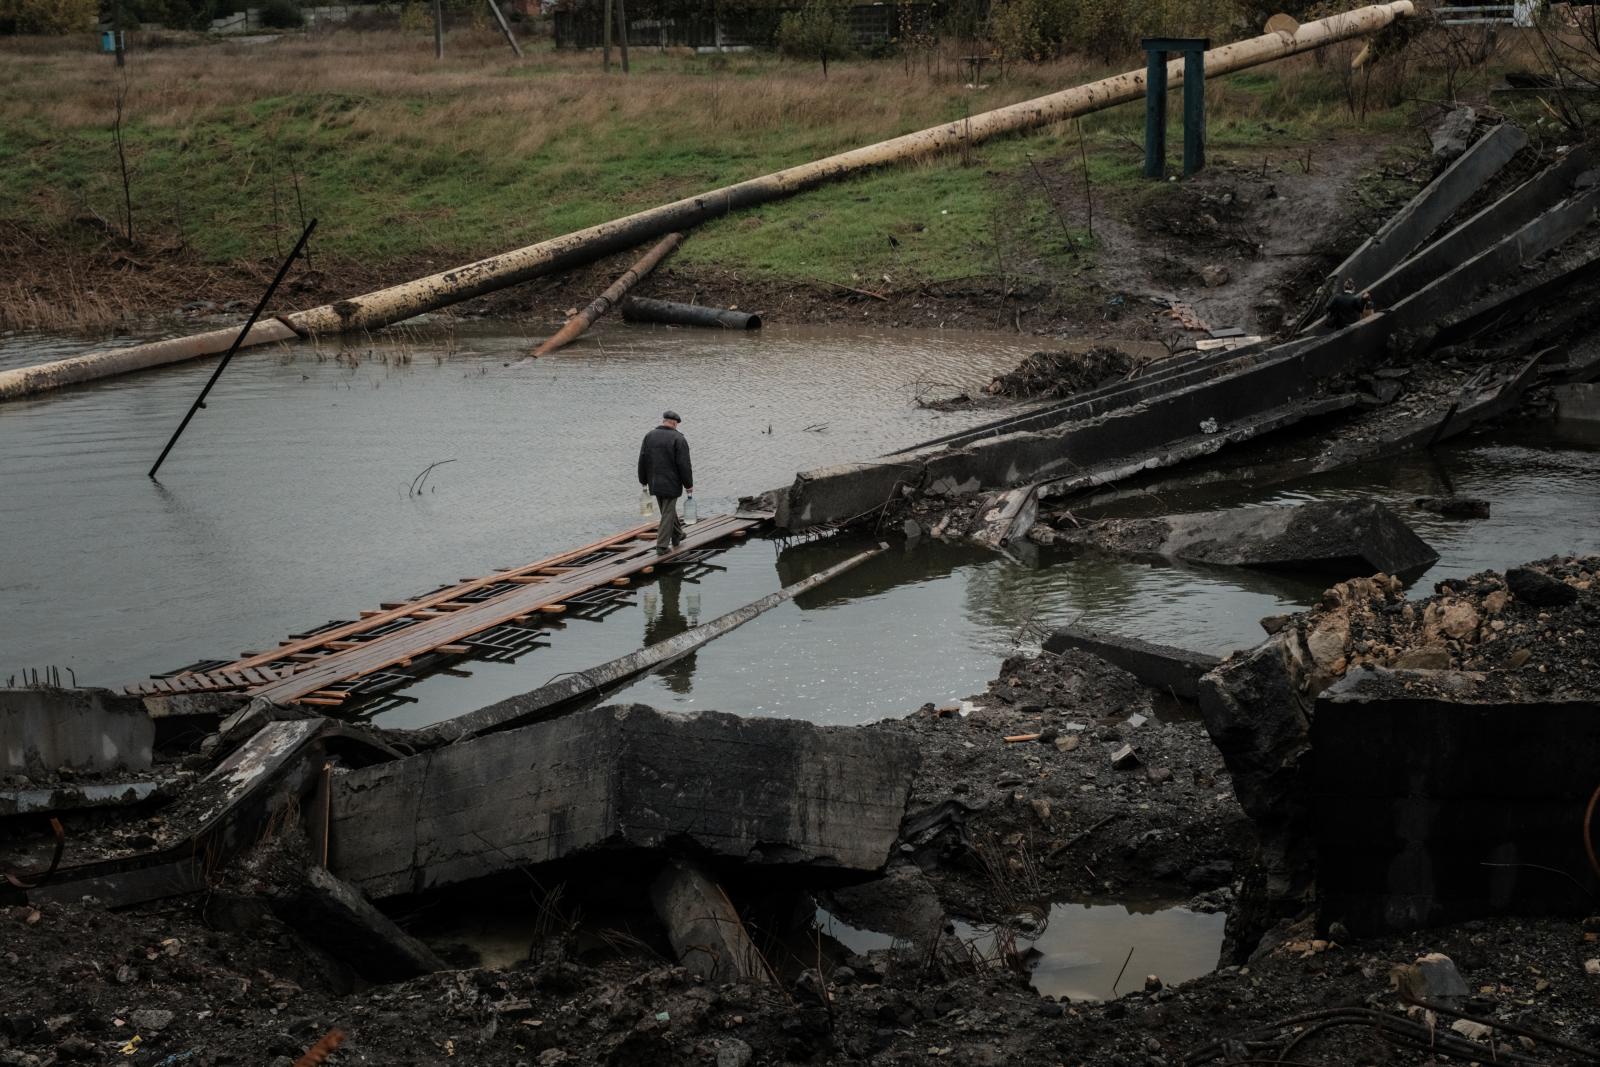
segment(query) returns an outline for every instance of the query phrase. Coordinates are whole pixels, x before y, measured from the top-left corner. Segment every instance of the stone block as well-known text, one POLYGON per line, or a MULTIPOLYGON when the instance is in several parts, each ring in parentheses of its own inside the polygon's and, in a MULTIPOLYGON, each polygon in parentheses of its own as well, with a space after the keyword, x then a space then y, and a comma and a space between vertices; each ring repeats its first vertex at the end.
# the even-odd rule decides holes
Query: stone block
POLYGON ((406 894, 602 849, 661 849, 686 843, 707 859, 799 866, 856 877, 883 867, 896 840, 917 759, 913 745, 891 732, 870 727, 847 728, 709 712, 679 716, 638 705, 595 708, 341 775, 335 781, 329 867, 374 900, 406 894))
POLYGON ((394 923, 358 891, 318 865, 307 869, 305 880, 291 889, 274 889, 270 894, 273 910, 283 922, 365 978, 375 981, 397 981, 448 968, 427 946, 394 923))
POLYGON ((1321 693, 1311 720, 1307 773, 1311 831, 1317 850, 1317 904, 1325 921, 1339 920, 1358 934, 1435 925, 1500 914, 1586 914, 1600 887, 1585 858, 1580 829, 1584 806, 1594 787, 1593 753, 1600 749, 1600 704, 1590 695, 1527 701, 1480 700, 1406 688, 1413 674, 1379 669, 1353 672, 1321 693))
POLYGON ((0 688, 0 750, 4 756, 4 773, 38 775, 64 768, 93 772, 144 771, 151 766, 155 727, 141 700, 104 689, 38 687, 34 688, 0 688))
POLYGON ((1072 648, 1085 650, 1126 671, 1145 684, 1191 700, 1197 699, 1199 678, 1221 662, 1215 656, 1142 641, 1080 626, 1069 626, 1055 631, 1043 642, 1045 650, 1058 654, 1072 648))

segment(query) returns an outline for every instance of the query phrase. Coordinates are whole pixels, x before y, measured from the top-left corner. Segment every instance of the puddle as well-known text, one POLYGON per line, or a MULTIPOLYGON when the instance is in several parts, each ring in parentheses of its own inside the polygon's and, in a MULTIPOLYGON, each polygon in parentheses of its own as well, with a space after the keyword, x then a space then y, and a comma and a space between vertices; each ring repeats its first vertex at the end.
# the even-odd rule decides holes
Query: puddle
MULTIPOLYGON (((1040 994, 1070 1000, 1108 1000, 1143 987, 1146 975, 1157 975, 1165 985, 1175 985, 1214 971, 1220 960, 1226 913, 1198 913, 1185 907, 1159 903, 1080 904, 1066 903, 1052 906, 1046 926, 1034 939, 1017 938, 1017 949, 1034 957, 1030 969, 1031 983, 1040 994)), ((983 929, 957 922, 957 933, 981 952, 992 951, 992 936, 983 929)))
POLYGON ((872 951, 890 949, 898 943, 892 935, 855 927, 836 917, 825 908, 819 906, 816 910, 815 921, 817 931, 822 935, 833 939, 851 953, 863 956, 872 951))

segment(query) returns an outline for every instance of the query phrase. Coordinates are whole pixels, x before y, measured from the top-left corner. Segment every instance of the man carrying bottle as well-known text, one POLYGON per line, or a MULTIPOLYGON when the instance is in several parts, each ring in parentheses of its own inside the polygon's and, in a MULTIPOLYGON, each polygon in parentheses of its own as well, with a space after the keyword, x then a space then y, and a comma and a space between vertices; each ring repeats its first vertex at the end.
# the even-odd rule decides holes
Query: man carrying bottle
POLYGON ((638 478, 656 500, 660 516, 656 552, 664 555, 684 539, 683 527, 677 512, 677 500, 684 492, 693 495, 693 478, 688 441, 677 429, 681 419, 676 412, 669 410, 663 413, 661 425, 648 432, 643 441, 638 462, 638 478))

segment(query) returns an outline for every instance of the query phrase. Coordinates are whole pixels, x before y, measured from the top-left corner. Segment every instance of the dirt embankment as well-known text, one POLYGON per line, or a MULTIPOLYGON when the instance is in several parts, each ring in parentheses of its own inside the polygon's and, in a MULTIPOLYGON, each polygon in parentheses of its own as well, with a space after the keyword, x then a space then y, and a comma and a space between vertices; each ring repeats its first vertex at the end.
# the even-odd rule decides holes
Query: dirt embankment
MULTIPOLYGON (((1040 177, 1063 217, 1094 228, 1094 258, 1062 274, 1025 246, 1003 249, 1002 262, 1030 265, 1025 275, 977 273, 957 280, 905 282, 860 288, 811 279, 778 279, 719 268, 666 266, 640 288, 640 295, 758 311, 773 325, 842 323, 1156 340, 1172 343, 1224 325, 1268 332, 1358 238, 1371 212, 1378 146, 1362 145, 1310 162, 1285 159, 1242 165, 1220 160, 1192 179, 1158 188, 1103 189, 1091 212, 1065 163, 996 178, 1035 198, 1040 177)), ((85 217, 69 229, 47 231, 12 222, 0 224, 0 251, 12 269, 12 284, 0 288, 0 328, 95 334, 144 333, 152 320, 236 320, 254 304, 278 267, 268 260, 203 262, 178 238, 149 237, 130 243, 101 219, 85 217)), ((452 254, 395 256, 375 262, 317 249, 309 266, 292 271, 274 305, 278 312, 313 307, 448 269, 498 248, 452 254)), ((589 302, 638 256, 630 252, 454 306, 451 315, 513 318, 554 330, 569 309, 589 302)))

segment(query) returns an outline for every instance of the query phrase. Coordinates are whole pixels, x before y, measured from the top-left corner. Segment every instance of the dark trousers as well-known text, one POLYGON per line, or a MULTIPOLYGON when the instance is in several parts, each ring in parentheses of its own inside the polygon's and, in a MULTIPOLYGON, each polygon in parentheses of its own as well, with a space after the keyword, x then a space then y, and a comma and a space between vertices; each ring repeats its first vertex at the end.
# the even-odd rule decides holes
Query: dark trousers
POLYGON ((684 539, 683 527, 677 511, 678 497, 655 497, 660 517, 657 540, 657 547, 663 549, 675 546, 684 539))

